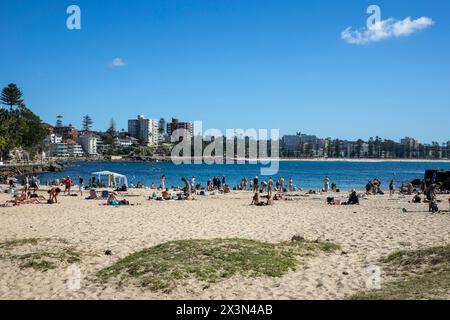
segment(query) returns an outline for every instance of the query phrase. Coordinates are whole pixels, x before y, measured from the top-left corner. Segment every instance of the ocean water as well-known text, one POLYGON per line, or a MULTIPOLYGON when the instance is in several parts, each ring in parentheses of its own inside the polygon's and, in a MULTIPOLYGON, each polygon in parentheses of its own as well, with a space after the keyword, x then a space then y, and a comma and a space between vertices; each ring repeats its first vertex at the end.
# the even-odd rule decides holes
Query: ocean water
MULTIPOLYGON (((330 178, 330 183, 334 182, 341 190, 347 190, 352 188, 363 189, 370 179, 377 178, 382 181, 382 188, 387 188, 390 179, 394 179, 397 185, 419 178, 423 178, 425 170, 432 169, 450 170, 450 163, 410 162, 333 162, 329 161, 317 162, 279 162, 279 174, 273 175, 273 180, 283 176, 287 182, 291 176, 295 185, 304 189, 320 189, 323 185, 323 180, 326 175, 330 178)), ((257 175, 260 179, 269 179, 261 175, 260 168, 266 166, 251 164, 216 164, 212 165, 202 164, 190 164, 176 165, 172 163, 116 162, 76 162, 67 166, 64 172, 52 173, 44 173, 40 175, 41 183, 68 176, 72 178, 74 182, 78 182, 78 176, 84 177, 86 182, 93 172, 106 170, 126 175, 130 183, 136 184, 140 182, 149 187, 152 182, 159 187, 161 175, 166 175, 166 187, 182 185, 181 177, 189 179, 193 176, 205 186, 208 178, 225 175, 227 183, 235 187, 245 176, 249 180, 257 175)))

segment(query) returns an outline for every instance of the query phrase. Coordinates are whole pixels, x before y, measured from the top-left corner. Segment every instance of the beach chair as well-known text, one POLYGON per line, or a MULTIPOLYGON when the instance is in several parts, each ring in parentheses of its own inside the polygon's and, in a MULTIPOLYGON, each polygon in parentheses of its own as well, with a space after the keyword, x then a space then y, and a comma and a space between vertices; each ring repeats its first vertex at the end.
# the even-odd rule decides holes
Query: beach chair
POLYGON ((108 199, 109 195, 109 191, 105 190, 103 192, 102 190, 101 197, 103 199, 108 199))

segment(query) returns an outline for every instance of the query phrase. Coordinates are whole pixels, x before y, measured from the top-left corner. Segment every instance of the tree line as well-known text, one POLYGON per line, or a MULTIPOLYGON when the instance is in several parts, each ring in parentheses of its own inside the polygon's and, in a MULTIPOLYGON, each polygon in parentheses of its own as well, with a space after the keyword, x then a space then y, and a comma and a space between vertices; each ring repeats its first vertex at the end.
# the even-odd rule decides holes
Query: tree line
POLYGON ((2 160, 8 155, 10 151, 16 148, 21 148, 29 153, 32 157, 43 151, 43 140, 46 135, 46 129, 42 124, 41 119, 30 110, 26 105, 23 99, 23 95, 17 84, 11 83, 2 89, 0 97, 0 159, 2 160))

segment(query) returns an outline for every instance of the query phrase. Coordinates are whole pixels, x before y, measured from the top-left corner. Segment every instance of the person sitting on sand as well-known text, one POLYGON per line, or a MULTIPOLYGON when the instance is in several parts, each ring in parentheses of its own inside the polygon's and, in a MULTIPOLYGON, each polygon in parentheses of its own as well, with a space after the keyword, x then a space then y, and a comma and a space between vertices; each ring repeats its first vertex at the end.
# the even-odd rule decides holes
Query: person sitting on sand
POLYGON ((118 194, 114 192, 115 193, 110 193, 108 198, 107 200, 107 204, 110 205, 115 206, 119 205, 119 201, 116 196, 118 194))
POLYGON ((418 192, 413 198, 412 201, 412 203, 421 203, 422 201, 422 199, 420 195, 419 194, 418 192))
POLYGON ((358 205, 359 203, 359 199, 355 189, 353 189, 350 194, 347 202, 347 205, 358 205))
POLYGON ((87 199, 85 200, 95 200, 99 199, 99 195, 98 197, 97 193, 95 189, 90 189, 89 196, 85 198, 87 199))
POLYGON ((260 201, 259 193, 257 192, 256 192, 253 197, 252 200, 251 205, 258 205, 260 201))
POLYGON ((366 194, 369 195, 371 194, 373 187, 372 181, 368 181, 368 184, 367 182, 365 189, 366 187, 366 194))
POLYGON ((168 187, 167 189, 165 189, 162 193, 162 198, 165 200, 172 200, 173 198, 170 192, 169 191, 168 187))
POLYGON ((414 191, 414 187, 413 187, 412 183, 409 183, 407 187, 407 193, 408 195, 412 195, 413 191, 414 191))
POLYGON ((190 195, 187 195, 185 199, 186 201, 190 201, 195 200, 192 194, 188 194, 190 195))
POLYGON ((333 182, 331 185, 331 188, 332 192, 336 193, 337 191, 337 187, 336 183, 333 182))
POLYGON ((129 203, 126 199, 120 200, 116 197, 119 195, 115 192, 112 193, 110 193, 108 198, 107 201, 107 205, 115 206, 122 205, 129 205, 129 203))

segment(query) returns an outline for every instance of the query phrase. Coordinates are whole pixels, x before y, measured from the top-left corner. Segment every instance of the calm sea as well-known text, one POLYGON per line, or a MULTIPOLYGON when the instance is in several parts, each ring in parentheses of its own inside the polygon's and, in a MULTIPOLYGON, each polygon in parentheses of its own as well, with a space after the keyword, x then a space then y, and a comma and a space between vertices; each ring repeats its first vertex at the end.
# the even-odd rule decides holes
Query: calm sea
MULTIPOLYGON (((300 162, 280 162, 279 174, 273 176, 274 179, 284 177, 288 181, 291 176, 295 185, 305 189, 317 189, 322 187, 324 177, 328 176, 331 182, 337 183, 338 188, 345 190, 353 188, 363 189, 368 180, 378 177, 382 182, 382 187, 386 188, 391 178, 395 179, 397 185, 419 178, 423 178, 426 169, 437 169, 450 170, 450 163, 404 162, 300 162)), ((256 175, 263 178, 260 173, 261 165, 245 164, 224 164, 208 165, 204 164, 176 165, 172 163, 116 162, 82 162, 78 163, 71 163, 64 172, 40 174, 41 183, 70 175, 77 182, 78 176, 83 176, 86 182, 93 172, 106 170, 126 175, 130 183, 136 184, 140 182, 149 187, 152 182, 159 187, 161 175, 166 174, 166 186, 182 186, 181 177, 190 178, 195 175, 197 181, 205 185, 208 178, 225 175, 227 182, 232 186, 236 186, 245 176, 249 181, 256 175)))

